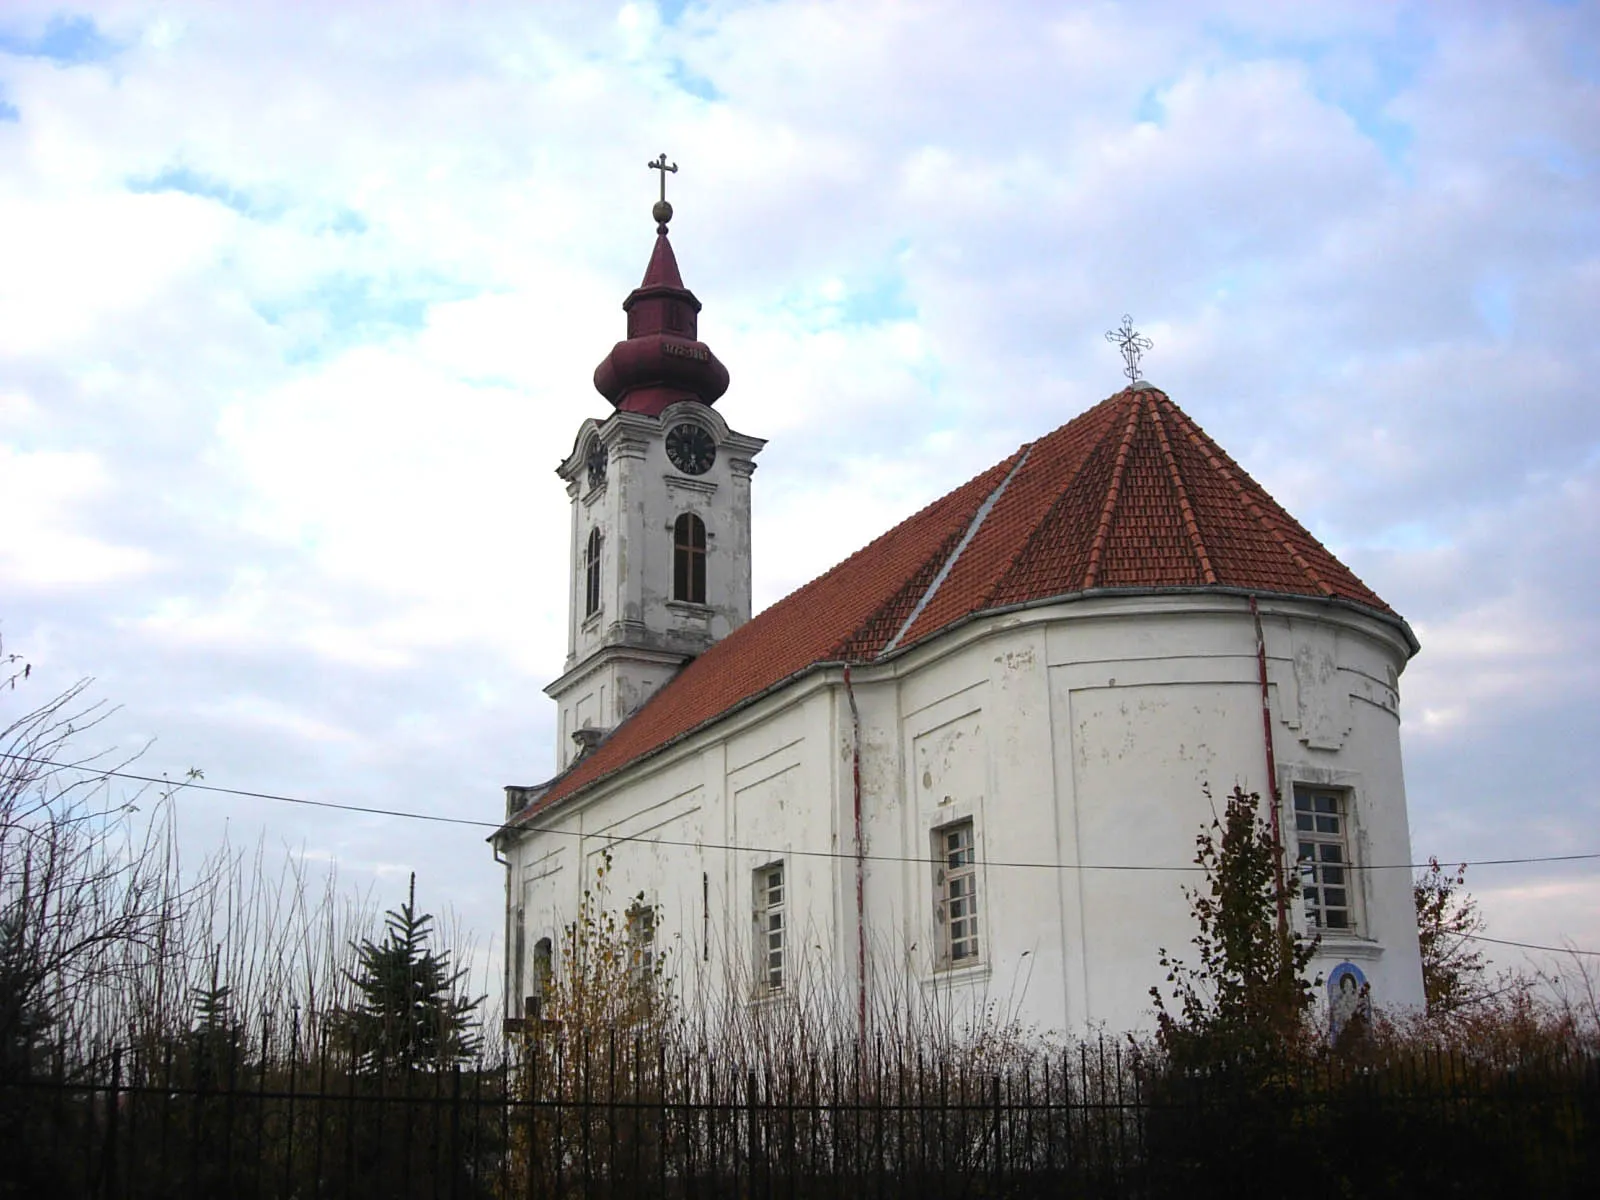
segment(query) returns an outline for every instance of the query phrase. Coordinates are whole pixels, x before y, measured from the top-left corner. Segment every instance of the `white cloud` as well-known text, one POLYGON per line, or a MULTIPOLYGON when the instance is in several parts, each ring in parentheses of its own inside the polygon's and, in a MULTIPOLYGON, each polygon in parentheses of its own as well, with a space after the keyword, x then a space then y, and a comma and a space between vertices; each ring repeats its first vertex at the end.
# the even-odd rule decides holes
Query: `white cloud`
POLYGON ((14 585, 45 589, 108 583, 147 572, 155 563, 154 555, 142 548, 117 545, 81 530, 74 510, 106 489, 108 482, 105 466, 95 455, 83 452, 22 452, 0 444, 0 553, 0 574, 14 585))
POLYGON ((80 352, 110 323, 163 304, 178 281, 210 260, 234 223, 231 213, 191 197, 131 195, 72 196, 52 199, 20 197, 0 190, 0 252, 9 267, 0 277, 0 354, 18 358, 80 352))

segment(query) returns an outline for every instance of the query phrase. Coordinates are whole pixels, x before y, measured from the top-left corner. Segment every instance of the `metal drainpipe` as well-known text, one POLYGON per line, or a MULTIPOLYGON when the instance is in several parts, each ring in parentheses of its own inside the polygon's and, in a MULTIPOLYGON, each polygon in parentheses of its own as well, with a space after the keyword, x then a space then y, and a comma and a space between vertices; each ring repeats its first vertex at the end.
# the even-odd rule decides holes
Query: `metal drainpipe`
POLYGON ((1271 810, 1270 826, 1273 841, 1278 932, 1281 938, 1287 932, 1287 915, 1280 820, 1281 797, 1277 779, 1270 710, 1266 652, 1263 627, 1255 594, 1249 595, 1249 605, 1254 625, 1262 714, 1263 733, 1271 810))
POLYGON ((505 944, 506 949, 503 958, 503 1003, 503 1019, 510 1016, 515 1003, 520 1003, 520 998, 514 999, 511 994, 512 990, 511 938, 512 908, 512 867, 509 858, 503 856, 501 839, 497 836, 491 840, 494 860, 505 868, 506 916, 504 926, 504 934, 508 940, 505 944))
POLYGON ((851 712, 853 736, 852 744, 853 806, 855 853, 855 872, 857 919, 858 983, 858 1026, 861 1037, 865 1039, 867 994, 866 973, 866 939, 864 893, 864 845, 861 780, 860 725, 859 712, 852 684, 850 665, 845 663, 843 673, 843 680, 851 712))

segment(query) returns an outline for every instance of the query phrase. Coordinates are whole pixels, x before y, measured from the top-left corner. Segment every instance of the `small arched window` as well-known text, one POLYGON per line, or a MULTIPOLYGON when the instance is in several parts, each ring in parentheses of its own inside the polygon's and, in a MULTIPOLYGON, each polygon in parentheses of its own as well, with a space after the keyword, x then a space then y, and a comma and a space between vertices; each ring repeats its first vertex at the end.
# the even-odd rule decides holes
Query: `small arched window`
POLYGON ((674 599, 699 604, 706 603, 706 530, 701 518, 689 513, 684 513, 677 517, 674 527, 674 599))
POLYGON ((599 612, 601 592, 601 555, 602 537, 598 528, 593 528, 589 534, 585 555, 585 618, 599 612))

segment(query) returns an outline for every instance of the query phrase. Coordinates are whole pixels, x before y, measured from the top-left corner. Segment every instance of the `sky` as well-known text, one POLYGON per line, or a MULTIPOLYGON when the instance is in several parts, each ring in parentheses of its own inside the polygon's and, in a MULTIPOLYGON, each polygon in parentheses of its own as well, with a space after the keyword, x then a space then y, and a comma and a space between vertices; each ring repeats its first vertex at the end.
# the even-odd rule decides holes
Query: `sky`
MULTIPOLYGON (((1413 855, 1454 861, 1600 851, 1600 348, 1600 7, 1593 3, 884 3, 152 3, 130 0, 70 7, 0 0, 0 639, 34 667, 25 692, 0 696, 0 720, 84 676, 114 711, 83 749, 144 750, 135 770, 243 790, 495 821, 505 786, 552 773, 555 707, 541 692, 565 656, 568 501, 555 472, 583 418, 607 413, 590 374, 624 329, 620 305, 648 260, 658 151, 675 161, 673 240, 686 282, 705 304, 699 330, 733 375, 719 409, 735 428, 769 439, 754 486, 755 607, 768 605, 929 501, 1120 388, 1122 362, 1103 336, 1127 312, 1154 343, 1142 370, 1413 625, 1423 647, 1400 681, 1413 855)), ((191 791, 176 801, 186 846, 256 842, 325 863, 388 907, 417 871, 419 902, 477 931, 482 963, 497 953, 504 878, 479 830, 191 791)), ((1467 876, 1495 937, 1600 950, 1600 862, 1472 867, 1467 876)))

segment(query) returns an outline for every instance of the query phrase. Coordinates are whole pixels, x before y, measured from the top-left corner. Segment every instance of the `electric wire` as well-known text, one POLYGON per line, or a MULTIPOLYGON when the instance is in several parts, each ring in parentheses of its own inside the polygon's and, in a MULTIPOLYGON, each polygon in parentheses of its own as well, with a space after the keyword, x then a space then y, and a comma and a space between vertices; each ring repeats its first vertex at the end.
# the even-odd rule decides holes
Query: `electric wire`
MULTIPOLYGON (((312 799, 202 783, 194 779, 177 780, 53 761, 0 752, 0 758, 52 767, 64 767, 90 773, 99 778, 112 778, 167 787, 171 796, 189 790, 360 814, 495 830, 506 828, 506 824, 417 812, 312 799)), ((622 834, 589 833, 524 823, 515 827, 519 831, 569 837, 601 839, 608 844, 629 843, 760 854, 787 854, 802 857, 875 861, 890 863, 937 864, 939 859, 897 855, 869 854, 858 856, 849 852, 766 847, 691 841, 622 834)), ((994 860, 980 860, 983 867, 1058 870, 1153 872, 1203 872, 1201 865, 1170 866, 1153 864, 1075 864, 994 860)), ((1561 855, 1525 856, 1466 861, 1460 866, 1491 866, 1600 860, 1600 852, 1561 855)), ((1464 939, 1551 953, 1600 957, 1600 951, 1537 944, 1465 933, 1464 939)), ((1344 864, 1347 870, 1418 870, 1432 865, 1427 863, 1344 864)))
MULTIPOLYGON (((630 843, 754 854, 782 854, 813 858, 925 864, 940 862, 936 857, 869 853, 859 856, 852 851, 786 848, 652 837, 646 835, 580 831, 529 823, 496 822, 224 787, 188 779, 179 780, 56 762, 0 752, 2 758, 55 767, 70 767, 104 778, 115 778, 170 788, 173 795, 188 790, 338 811, 484 829, 601 840, 610 844, 630 843)), ((986 867, 1009 869, 1199 873, 1206 869, 1198 864, 1178 865, 1111 863, 1071 863, 985 859, 976 861, 986 867)), ((1495 866, 1600 860, 1600 851, 1557 855, 1535 855, 1462 861, 1459 866, 1495 866)), ((1348 870, 1421 870, 1430 866, 1429 861, 1385 864, 1339 864, 1348 870)))
POLYGON ((1594 957, 1600 957, 1600 951, 1563 946, 1552 946, 1490 937, 1478 934, 1460 934, 1463 939, 1474 941, 1492 943, 1505 946, 1549 952, 1559 954, 1569 954, 1594 957))

